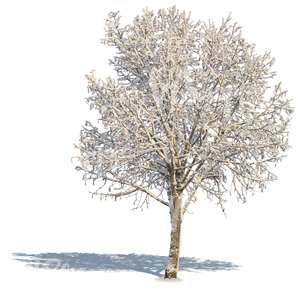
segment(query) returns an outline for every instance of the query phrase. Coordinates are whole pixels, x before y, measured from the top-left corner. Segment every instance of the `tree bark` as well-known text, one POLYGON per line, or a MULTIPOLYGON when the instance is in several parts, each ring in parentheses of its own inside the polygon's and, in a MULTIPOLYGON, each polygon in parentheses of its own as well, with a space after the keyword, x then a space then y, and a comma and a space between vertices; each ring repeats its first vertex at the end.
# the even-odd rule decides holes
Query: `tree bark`
POLYGON ((169 254, 169 258, 164 277, 166 279, 173 279, 177 278, 177 274, 179 269, 179 263, 180 241, 181 232, 182 214, 182 202, 180 198, 176 197, 173 202, 173 206, 170 211, 171 217, 171 232, 169 254))

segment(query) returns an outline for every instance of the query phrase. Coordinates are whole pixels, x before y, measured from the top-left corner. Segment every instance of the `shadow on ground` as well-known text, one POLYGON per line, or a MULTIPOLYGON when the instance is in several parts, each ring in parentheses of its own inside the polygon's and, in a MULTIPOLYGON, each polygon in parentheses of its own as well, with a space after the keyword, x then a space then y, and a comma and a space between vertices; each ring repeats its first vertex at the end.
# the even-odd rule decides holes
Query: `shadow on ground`
MULTIPOLYGON (((73 270, 88 271, 134 271, 146 273, 158 276, 161 276, 167 262, 168 257, 164 256, 137 254, 105 254, 83 253, 40 253, 36 254, 14 253, 13 258, 24 263, 28 266, 36 268, 73 270)), ((180 271, 190 271, 194 272, 199 271, 209 271, 232 270, 238 269, 240 267, 230 262, 211 260, 202 260, 190 257, 180 257, 180 271)))

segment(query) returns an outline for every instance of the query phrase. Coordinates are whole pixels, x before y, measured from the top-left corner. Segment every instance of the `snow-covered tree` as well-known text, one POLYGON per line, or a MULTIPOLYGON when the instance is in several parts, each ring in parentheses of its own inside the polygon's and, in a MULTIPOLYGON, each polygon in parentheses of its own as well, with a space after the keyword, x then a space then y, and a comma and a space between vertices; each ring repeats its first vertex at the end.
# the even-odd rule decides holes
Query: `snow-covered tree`
POLYGON ((111 12, 106 21, 103 43, 116 49, 116 55, 110 62, 117 74, 116 79, 99 80, 92 71, 87 77, 90 95, 87 100, 91 108, 99 112, 100 125, 86 122, 82 129, 78 147, 80 152, 78 169, 83 171, 83 180, 96 184, 98 188, 93 194, 105 198, 120 198, 127 195, 135 195, 135 207, 141 207, 153 199, 169 208, 171 223, 171 237, 168 264, 165 271, 165 278, 176 278, 179 267, 180 234, 183 215, 200 194, 204 193, 210 198, 215 199, 222 209, 227 193, 234 193, 244 202, 249 192, 265 189, 266 183, 277 178, 270 170, 284 156, 284 152, 288 147, 288 126, 292 109, 286 92, 279 83, 272 88, 267 84, 275 75, 271 68, 274 61, 269 52, 260 55, 255 52, 254 45, 248 44, 241 35, 241 28, 228 17, 218 27, 213 23, 194 22, 188 14, 173 7, 155 12, 145 9, 141 15, 135 17, 132 24, 121 25, 119 12, 111 12))

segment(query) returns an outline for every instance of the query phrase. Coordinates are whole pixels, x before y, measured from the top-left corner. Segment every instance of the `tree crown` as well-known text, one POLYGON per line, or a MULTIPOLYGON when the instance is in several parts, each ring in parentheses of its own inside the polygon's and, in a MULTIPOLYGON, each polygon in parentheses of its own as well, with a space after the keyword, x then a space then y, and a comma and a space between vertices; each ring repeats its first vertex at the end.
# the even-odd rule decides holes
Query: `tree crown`
POLYGON ((170 207, 172 194, 185 198, 185 210, 191 202, 196 200, 198 191, 205 191, 208 197, 214 197, 222 207, 227 192, 232 191, 242 200, 246 200, 246 192, 265 188, 266 182, 277 178, 271 171, 271 166, 281 160, 288 145, 288 126, 292 109, 286 92, 279 83, 272 89, 267 82, 275 76, 272 66, 274 61, 269 52, 259 55, 255 51, 254 45, 248 44, 241 35, 241 28, 228 17, 218 27, 213 23, 195 22, 191 19, 191 15, 172 7, 155 12, 145 9, 140 16, 135 17, 132 24, 121 26, 119 12, 111 12, 106 21, 103 43, 116 48, 116 55, 110 62, 117 74, 117 79, 108 78, 104 80, 97 79, 94 73, 87 74, 89 95, 87 99, 93 109, 98 110, 101 123, 106 127, 103 131, 88 121, 82 128, 80 142, 80 164, 79 169, 84 171, 84 180, 99 183, 99 189, 93 193, 102 196, 120 197, 126 195, 136 195, 136 206, 141 207, 150 197, 170 207), (108 192, 103 193, 99 190, 107 184, 108 192))

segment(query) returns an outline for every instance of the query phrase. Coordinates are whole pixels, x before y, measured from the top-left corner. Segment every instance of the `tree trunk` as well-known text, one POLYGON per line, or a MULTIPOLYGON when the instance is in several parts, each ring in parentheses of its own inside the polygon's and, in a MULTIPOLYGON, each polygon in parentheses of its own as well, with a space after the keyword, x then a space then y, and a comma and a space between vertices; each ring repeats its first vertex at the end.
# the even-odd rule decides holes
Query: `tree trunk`
POLYGON ((165 275, 164 278, 173 279, 177 278, 177 273, 179 269, 179 263, 180 241, 181 232, 182 214, 182 205, 181 200, 182 199, 178 198, 173 202, 173 207, 170 212, 171 216, 171 236, 169 252, 169 258, 167 266, 165 271, 165 275))

